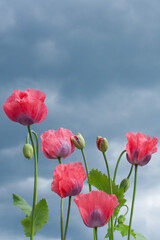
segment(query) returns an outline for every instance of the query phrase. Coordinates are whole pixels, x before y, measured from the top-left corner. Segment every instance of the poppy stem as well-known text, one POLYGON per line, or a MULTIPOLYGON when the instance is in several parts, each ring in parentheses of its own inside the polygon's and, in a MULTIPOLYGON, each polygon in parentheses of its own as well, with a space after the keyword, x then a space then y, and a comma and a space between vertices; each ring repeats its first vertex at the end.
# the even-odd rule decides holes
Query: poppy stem
MULTIPOLYGON (((61 240, 63 240, 63 198, 61 198, 60 209, 60 217, 61 215, 60 219, 61 233, 61 240)), ((61 157, 58 158, 59 164, 62 164, 61 157)))
POLYGON ((126 151, 127 150, 123 150, 120 155, 117 162, 114 173, 113 181, 115 182, 117 171, 120 161, 123 155, 126 151))
POLYGON ((95 234, 95 240, 98 240, 98 231, 97 227, 94 228, 95 234))
MULTIPOLYGON (((112 191, 112 186, 110 174, 108 162, 104 151, 103 153, 102 151, 103 155, 106 165, 108 175, 109 181, 110 194, 114 193, 112 191)), ((109 225, 111 225, 111 240, 114 240, 114 231, 113 222, 113 218, 112 215, 109 221, 109 225)))
MULTIPOLYGON (((84 161, 86 171, 87 175, 87 179, 88 178, 89 172, 88 173, 88 168, 86 159, 83 149, 81 149, 82 154, 84 161)), ((91 191, 91 185, 89 183, 89 191, 91 191)))
POLYGON ((32 136, 32 132, 30 126, 26 126, 28 127, 28 130, 29 134, 33 149, 34 155, 34 189, 33 200, 32 209, 31 224, 31 231, 30 240, 33 240, 34 230, 34 217, 35 209, 37 201, 37 186, 38 170, 38 154, 36 150, 34 141, 32 136))
POLYGON ((129 173, 127 177, 127 179, 129 179, 133 169, 133 165, 132 165, 129 173))
MULTIPOLYGON (((36 146, 37 158, 37 162, 38 164, 39 154, 39 144, 38 137, 35 131, 31 130, 31 133, 33 133, 36 139, 36 146)), ((29 131, 26 138, 26 143, 29 143, 29 131)))
POLYGON ((134 206, 135 198, 136 191, 137 177, 137 173, 138 165, 135 165, 135 171, 134 184, 133 195, 132 199, 132 203, 130 217, 129 225, 128 236, 128 240, 130 240, 131 230, 132 219, 134 206))
POLYGON ((61 227, 61 240, 63 240, 63 198, 61 198, 61 208, 60 206, 61 212, 61 221, 60 219, 61 227))
POLYGON ((67 231, 68 227, 69 220, 71 205, 71 196, 69 196, 68 207, 67 216, 65 229, 64 240, 66 240, 67 231))

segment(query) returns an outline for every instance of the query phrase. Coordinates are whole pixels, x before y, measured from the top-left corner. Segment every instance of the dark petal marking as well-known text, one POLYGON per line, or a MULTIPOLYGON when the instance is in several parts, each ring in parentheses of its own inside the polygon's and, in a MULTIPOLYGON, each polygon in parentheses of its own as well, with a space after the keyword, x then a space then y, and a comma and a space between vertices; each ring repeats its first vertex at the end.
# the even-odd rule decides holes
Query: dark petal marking
POLYGON ((78 195, 81 191, 82 189, 82 185, 80 184, 78 185, 74 188, 73 188, 69 194, 67 195, 70 196, 74 196, 78 195))
POLYGON ((143 166, 147 164, 151 159, 151 154, 146 155, 144 158, 139 159, 138 165, 143 166))

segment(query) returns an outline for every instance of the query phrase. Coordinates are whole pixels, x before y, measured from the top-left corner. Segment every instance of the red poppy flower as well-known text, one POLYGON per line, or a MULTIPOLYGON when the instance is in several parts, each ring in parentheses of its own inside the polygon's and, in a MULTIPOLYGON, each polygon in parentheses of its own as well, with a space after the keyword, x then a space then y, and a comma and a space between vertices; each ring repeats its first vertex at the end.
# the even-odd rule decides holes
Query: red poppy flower
POLYGON ((33 89, 29 89, 23 92, 18 90, 17 90, 13 92, 13 93, 6 101, 3 105, 3 108, 5 112, 9 119, 15 122, 17 122, 23 125, 30 125, 35 123, 39 123, 45 119, 47 114, 47 109, 44 103, 46 96, 44 93, 33 89))
POLYGON ((128 142, 126 146, 127 155, 126 153, 127 160, 131 163, 131 164, 136 165, 136 164, 142 166, 146 165, 150 160, 153 153, 157 152, 157 145, 158 141, 157 137, 153 137, 153 140, 150 136, 146 136, 145 134, 139 132, 137 133, 127 133, 126 135, 128 142))
POLYGON ((74 200, 78 207, 82 218, 86 226, 93 228, 96 227, 100 227, 104 226, 112 215, 114 211, 115 207, 119 205, 119 203, 116 196, 113 194, 109 195, 102 191, 91 191, 90 193, 86 194, 81 194, 77 196, 76 196, 74 200))
POLYGON ((77 162, 75 163, 63 164, 59 164, 56 168, 54 172, 53 179, 53 181, 51 185, 51 190, 56 193, 62 198, 69 196, 73 196, 78 195, 81 191, 83 187, 83 181, 86 179, 87 175, 81 162, 77 162))
POLYGON ((45 156, 50 159, 54 159, 61 158, 59 157, 65 158, 69 156, 74 152, 75 148, 74 144, 71 141, 71 136, 73 136, 73 133, 69 130, 62 128, 61 128, 57 130, 49 130, 41 134, 40 139, 41 137, 42 143, 42 150, 45 156))

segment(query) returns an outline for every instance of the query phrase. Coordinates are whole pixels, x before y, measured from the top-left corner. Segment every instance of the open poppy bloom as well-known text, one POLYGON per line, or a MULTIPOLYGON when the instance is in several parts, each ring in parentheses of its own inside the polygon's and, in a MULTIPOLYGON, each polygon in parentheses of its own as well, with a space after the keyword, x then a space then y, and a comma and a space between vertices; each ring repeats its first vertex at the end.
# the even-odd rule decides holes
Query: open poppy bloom
POLYGON ((146 165, 150 160, 153 153, 157 152, 157 145, 158 141, 157 137, 153 137, 153 140, 151 137, 139 132, 137 133, 130 133, 130 132, 126 134, 126 135, 128 142, 126 146, 126 151, 127 151, 126 155, 128 162, 134 165, 137 165, 135 164, 142 166, 146 165))
POLYGON ((83 185, 83 181, 87 178, 87 174, 86 174, 83 166, 81 162, 77 162, 75 163, 63 164, 59 164, 56 168, 54 172, 53 179, 53 181, 51 185, 51 190, 56 193, 62 198, 69 196, 73 196, 77 195, 82 191, 83 185))
POLYGON ((19 90, 14 91, 13 93, 6 101, 3 105, 3 108, 5 112, 9 119, 15 122, 17 122, 23 125, 29 125, 42 122, 46 117, 47 115, 47 108, 44 103, 46 96, 44 93, 37 90, 31 89, 29 89, 23 92, 19 90))
POLYGON ((43 153, 47 158, 52 159, 65 158, 69 156, 74 152, 75 148, 74 144, 71 141, 71 136, 73 136, 73 134, 70 130, 62 128, 61 128, 57 130, 49 130, 41 134, 40 139, 41 137, 42 145, 42 149, 43 153))
POLYGON ((113 194, 109 195, 102 191, 91 191, 90 193, 86 194, 81 194, 75 197, 74 201, 78 207, 82 218, 86 226, 93 228, 96 227, 100 227, 104 226, 112 215, 116 206, 120 205, 119 204, 117 197, 113 194))

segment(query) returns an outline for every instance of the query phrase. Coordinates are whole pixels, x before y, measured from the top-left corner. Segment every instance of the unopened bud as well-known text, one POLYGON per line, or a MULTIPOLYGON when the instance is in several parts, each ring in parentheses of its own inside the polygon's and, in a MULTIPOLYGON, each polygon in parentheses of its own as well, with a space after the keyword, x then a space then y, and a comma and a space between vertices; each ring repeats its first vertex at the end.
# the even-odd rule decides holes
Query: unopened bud
POLYGON ((124 192, 126 192, 130 186, 130 180, 127 178, 126 178, 122 180, 120 184, 120 188, 123 189, 124 192))
POLYGON ((33 155, 33 148, 31 144, 28 143, 24 145, 23 149, 23 153, 25 158, 31 159, 33 155))
POLYGON ((71 140, 75 147, 79 149, 83 149, 85 146, 85 141, 83 137, 80 133, 76 133, 78 134, 75 136, 71 136, 71 140))
POLYGON ((97 145, 97 148, 102 152, 106 152, 108 148, 108 142, 106 138, 101 138, 103 137, 98 136, 96 141, 97 145))
POLYGON ((118 218, 118 222, 119 224, 123 224, 124 223, 126 219, 124 215, 120 215, 118 218))

